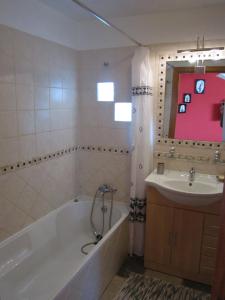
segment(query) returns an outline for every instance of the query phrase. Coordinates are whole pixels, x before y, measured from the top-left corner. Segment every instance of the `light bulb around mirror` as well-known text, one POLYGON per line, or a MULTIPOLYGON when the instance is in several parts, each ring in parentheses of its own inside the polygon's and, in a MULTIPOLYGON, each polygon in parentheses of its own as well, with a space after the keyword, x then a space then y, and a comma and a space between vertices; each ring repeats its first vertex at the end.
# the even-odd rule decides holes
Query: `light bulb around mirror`
POLYGON ((190 64, 192 64, 196 62, 197 60, 195 56, 192 56, 191 58, 190 56, 188 60, 190 64))
POLYGON ((221 50, 216 50, 214 49, 210 51, 212 61, 213 60, 220 60, 220 56, 221 50))

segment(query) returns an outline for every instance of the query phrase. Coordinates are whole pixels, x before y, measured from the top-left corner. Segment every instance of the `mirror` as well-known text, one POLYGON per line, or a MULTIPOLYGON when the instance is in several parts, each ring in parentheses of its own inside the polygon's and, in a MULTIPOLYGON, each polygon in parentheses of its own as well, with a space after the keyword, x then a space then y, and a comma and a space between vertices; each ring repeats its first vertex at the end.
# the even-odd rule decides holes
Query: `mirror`
POLYGON ((161 70, 160 75, 161 76, 160 83, 160 108, 162 108, 162 103, 164 100, 164 115, 159 113, 158 116, 163 115, 161 122, 158 128, 159 136, 172 139, 197 141, 220 142, 225 141, 225 111, 224 107, 225 103, 225 59, 214 60, 206 59, 199 59, 194 63, 183 56, 181 61, 177 55, 174 60, 166 60, 161 56, 160 64, 161 70), (165 79, 161 74, 165 74, 165 79), (165 61, 162 63, 162 58, 165 61))

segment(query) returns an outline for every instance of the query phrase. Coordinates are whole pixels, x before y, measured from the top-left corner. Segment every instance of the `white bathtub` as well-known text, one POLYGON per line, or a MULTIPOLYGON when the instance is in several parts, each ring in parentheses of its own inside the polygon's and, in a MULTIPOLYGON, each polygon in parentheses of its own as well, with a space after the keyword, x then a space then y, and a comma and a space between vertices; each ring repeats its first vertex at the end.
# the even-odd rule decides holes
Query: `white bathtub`
MULTIPOLYGON (((126 205, 123 203, 114 202, 112 222, 113 227, 104 234, 104 238, 86 255, 81 253, 81 246, 86 243, 94 240, 90 225, 89 218, 92 200, 82 196, 77 198, 78 202, 71 201, 1 243, 0 244, 0 300, 97 300, 121 265, 127 254, 128 248, 128 211, 126 205)), ((101 212, 95 215, 95 220, 100 222, 101 218, 101 212)), ((109 207, 109 202, 105 204, 109 207)))

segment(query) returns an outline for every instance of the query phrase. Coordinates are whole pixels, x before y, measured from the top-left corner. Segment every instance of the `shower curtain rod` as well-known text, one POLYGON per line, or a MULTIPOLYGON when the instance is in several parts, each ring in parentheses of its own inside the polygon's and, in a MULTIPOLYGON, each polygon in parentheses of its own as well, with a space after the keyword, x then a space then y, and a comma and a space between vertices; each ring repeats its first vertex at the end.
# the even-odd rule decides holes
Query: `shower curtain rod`
POLYGON ((144 47, 144 45, 143 45, 129 35, 125 32, 119 28, 103 17, 98 14, 87 6, 79 1, 80 0, 72 0, 73 2, 82 8, 87 11, 93 16, 101 22, 107 26, 114 29, 119 32, 123 35, 125 36, 131 41, 138 46, 140 46, 144 47))

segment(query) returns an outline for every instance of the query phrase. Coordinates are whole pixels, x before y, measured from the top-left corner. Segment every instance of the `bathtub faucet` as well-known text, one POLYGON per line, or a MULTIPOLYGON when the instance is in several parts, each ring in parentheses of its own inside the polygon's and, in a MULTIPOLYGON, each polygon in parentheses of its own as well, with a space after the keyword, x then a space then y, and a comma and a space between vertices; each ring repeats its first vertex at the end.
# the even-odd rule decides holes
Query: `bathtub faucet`
POLYGON ((104 184, 100 186, 99 185, 98 191, 104 194, 107 193, 114 193, 118 190, 114 188, 109 185, 105 184, 104 184))

